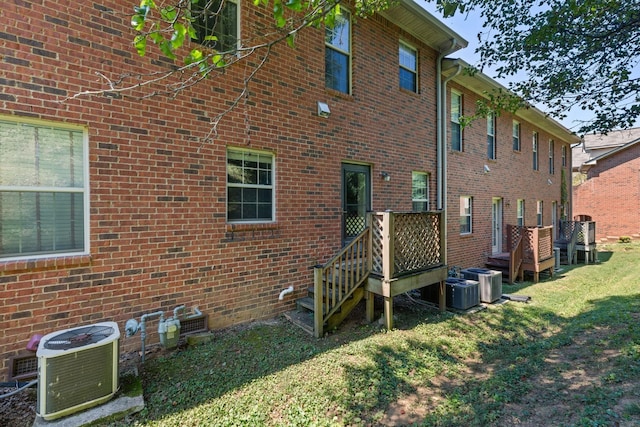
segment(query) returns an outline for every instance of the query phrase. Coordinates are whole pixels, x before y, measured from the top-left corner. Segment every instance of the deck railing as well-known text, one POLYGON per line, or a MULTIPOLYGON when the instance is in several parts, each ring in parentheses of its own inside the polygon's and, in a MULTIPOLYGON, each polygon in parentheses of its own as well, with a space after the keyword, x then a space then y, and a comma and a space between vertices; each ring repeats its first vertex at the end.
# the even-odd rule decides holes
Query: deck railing
POLYGON ((444 259, 442 239, 443 229, 442 212, 377 212, 371 214, 372 242, 372 272, 388 280, 404 275, 442 265, 444 259))
POLYGON ((591 245, 596 243, 596 225, 595 221, 583 221, 579 222, 580 226, 580 230, 578 234, 577 245, 591 245))
POLYGON ((367 227, 336 255, 324 265, 315 267, 314 272, 314 332, 317 337, 321 336, 325 322, 330 318, 353 293, 360 286, 365 282, 371 269, 371 234, 370 227, 367 227))

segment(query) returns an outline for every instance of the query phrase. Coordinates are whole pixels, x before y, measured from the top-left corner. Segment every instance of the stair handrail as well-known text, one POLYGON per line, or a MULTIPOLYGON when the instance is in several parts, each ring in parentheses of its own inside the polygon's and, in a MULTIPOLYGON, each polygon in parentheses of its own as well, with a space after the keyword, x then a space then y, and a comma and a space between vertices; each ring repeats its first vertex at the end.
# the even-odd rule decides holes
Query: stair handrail
POLYGON ((522 276, 523 250, 523 240, 522 235, 518 235, 513 245, 510 249, 509 262, 509 282, 511 284, 517 280, 517 278, 522 276))
POLYGON ((371 252, 371 226, 367 227, 325 264, 314 267, 314 336, 322 337, 324 324, 340 307, 367 279, 371 270, 370 256, 371 252))

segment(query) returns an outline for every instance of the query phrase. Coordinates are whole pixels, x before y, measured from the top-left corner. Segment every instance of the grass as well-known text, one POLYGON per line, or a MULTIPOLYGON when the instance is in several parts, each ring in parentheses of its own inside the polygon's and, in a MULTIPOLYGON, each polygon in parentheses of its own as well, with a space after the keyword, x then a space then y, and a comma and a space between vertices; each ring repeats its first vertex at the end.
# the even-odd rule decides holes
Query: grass
POLYGON ((212 342, 146 360, 142 374, 146 407, 142 412, 119 423, 123 425, 150 426, 313 426, 376 425, 473 426, 526 424, 592 426, 640 424, 640 352, 639 244, 632 243, 601 246, 598 265, 565 266, 563 273, 535 284, 528 282, 504 287, 502 292, 532 296, 530 304, 511 302, 468 315, 443 314, 406 299, 399 299, 395 309, 397 330, 385 331, 377 324, 364 324, 358 317, 323 339, 315 339, 282 320, 218 332, 212 342))

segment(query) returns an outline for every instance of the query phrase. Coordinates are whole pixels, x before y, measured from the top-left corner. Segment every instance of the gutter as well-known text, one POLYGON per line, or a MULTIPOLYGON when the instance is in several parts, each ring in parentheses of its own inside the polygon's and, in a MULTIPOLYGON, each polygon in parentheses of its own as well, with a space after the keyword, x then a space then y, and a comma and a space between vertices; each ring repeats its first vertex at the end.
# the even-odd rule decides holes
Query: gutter
POLYGON ((436 60, 436 95, 437 99, 436 104, 437 115, 436 119, 437 143, 437 210, 441 210, 443 213, 442 217, 444 234, 441 238, 442 251, 444 255, 443 263, 447 265, 447 211, 446 207, 447 195, 447 189, 446 168, 447 164, 446 129, 447 105, 446 98, 446 86, 449 81, 461 72, 462 66, 458 64, 458 69, 452 76, 448 77, 443 81, 442 68, 442 62, 447 55, 461 49, 461 47, 456 39, 452 37, 449 48, 442 48, 436 60))

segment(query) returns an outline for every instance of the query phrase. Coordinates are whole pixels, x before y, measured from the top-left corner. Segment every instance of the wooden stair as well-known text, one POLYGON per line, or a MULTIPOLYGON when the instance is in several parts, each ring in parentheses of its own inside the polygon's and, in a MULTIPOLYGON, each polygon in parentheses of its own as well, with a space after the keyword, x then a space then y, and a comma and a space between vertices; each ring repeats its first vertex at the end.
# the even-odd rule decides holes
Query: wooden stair
POLYGON ((495 254, 487 258, 485 265, 489 269, 502 272, 502 281, 509 283, 509 278, 510 262, 508 253, 503 253, 501 254, 495 254))
MULTIPOLYGON (((312 286, 308 288, 308 295, 296 300, 296 309, 284 314, 286 318, 294 324, 302 329, 306 332, 312 335, 314 334, 314 301, 315 287, 312 286)), ((324 330, 333 330, 338 327, 357 305, 363 300, 365 292, 363 285, 355 290, 352 294, 328 320, 324 324, 324 330)))

